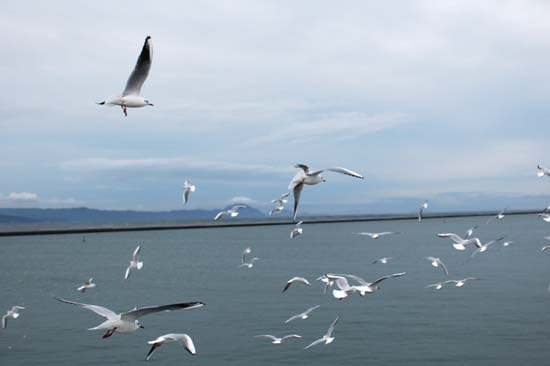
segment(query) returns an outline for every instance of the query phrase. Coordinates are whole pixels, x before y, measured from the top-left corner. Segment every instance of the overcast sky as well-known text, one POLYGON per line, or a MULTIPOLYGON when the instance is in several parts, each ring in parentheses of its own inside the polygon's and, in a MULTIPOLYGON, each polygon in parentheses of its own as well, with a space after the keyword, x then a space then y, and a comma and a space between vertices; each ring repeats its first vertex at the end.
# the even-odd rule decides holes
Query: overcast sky
POLYGON ((188 178, 198 186, 187 208, 219 208, 236 197, 261 204, 284 193, 299 161, 314 168, 344 166, 366 175, 365 181, 327 172, 327 183, 303 190, 303 204, 362 204, 388 198, 432 198, 451 192, 512 197, 550 194, 550 180, 535 177, 537 163, 550 164, 547 142, 550 132, 550 2, 540 1, 368 1, 343 2, 317 1, 109 1, 3 2, 0 23, 3 40, 0 67, 0 170, 0 207, 83 206, 116 209, 181 209, 181 185, 188 178), (126 119, 120 109, 93 104, 121 92, 147 35, 152 37, 154 53, 151 71, 141 93, 156 106, 130 110, 126 119))

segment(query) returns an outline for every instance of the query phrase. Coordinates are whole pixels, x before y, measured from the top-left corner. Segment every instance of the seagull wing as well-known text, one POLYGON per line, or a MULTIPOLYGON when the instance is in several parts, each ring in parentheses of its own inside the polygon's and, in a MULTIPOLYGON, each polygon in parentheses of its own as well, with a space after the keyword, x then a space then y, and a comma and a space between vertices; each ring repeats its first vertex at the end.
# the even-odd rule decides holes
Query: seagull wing
POLYGON ((133 310, 121 314, 121 318, 124 318, 128 320, 134 320, 149 314, 165 311, 169 311, 183 309, 190 309, 204 306, 205 304, 201 302, 190 302, 186 303, 179 303, 159 306, 147 307, 133 310))
POLYGON ((402 273, 397 273, 385 276, 382 277, 374 281, 370 286, 374 286, 386 279, 391 278, 399 277, 404 275, 407 273, 405 272, 400 272, 402 273))
POLYGON ((131 95, 139 95, 141 88, 147 77, 151 66, 152 60, 152 48, 151 37, 147 36, 144 43, 142 50, 139 56, 136 64, 134 69, 131 74, 128 80, 124 91, 122 96, 131 95))
POLYGON ((267 335, 257 335, 254 337, 259 338, 268 338, 274 341, 276 341, 278 338, 272 335, 271 335, 265 334, 267 335))
POLYGON ((321 343, 325 341, 325 337, 321 337, 323 338, 320 338, 316 340, 304 348, 305 349, 307 349, 321 343))
POLYGON ((189 196, 191 189, 189 188, 185 188, 183 192, 183 203, 186 204, 188 202, 189 196))
POLYGON ((437 237, 444 238, 449 238, 456 243, 459 243, 464 241, 460 236, 454 233, 441 233, 437 234, 437 237))
POLYGON ((304 314, 302 313, 298 314, 292 316, 284 322, 287 323, 291 321, 301 317, 304 314))
POLYGON ((287 335, 283 337, 282 338, 281 340, 283 341, 290 338, 303 338, 299 335, 295 334, 289 334, 291 335, 287 335))
POLYGON ((220 220, 219 219, 223 216, 227 214, 227 212, 226 211, 222 211, 220 212, 214 217, 214 221, 220 220))
POLYGON ((364 176, 360 175, 360 174, 345 168, 341 167, 336 167, 332 168, 327 168, 310 173, 305 172, 309 175, 315 175, 319 174, 324 171, 328 171, 335 172, 343 174, 361 179, 364 179, 364 176))
POLYGON ((326 337, 330 337, 331 336, 333 331, 334 331, 335 326, 339 320, 339 316, 337 316, 335 320, 332 323, 328 329, 326 335, 326 337))
POLYGON ((190 336, 186 334, 182 334, 179 338, 179 342, 190 354, 195 355, 196 353, 196 349, 193 341, 190 336))
POLYGON ((138 256, 140 252, 141 248, 139 244, 134 251, 133 254, 133 259, 136 263, 139 260, 138 256))
POLYGON ((317 306, 314 306, 310 308, 305 311, 305 314, 308 314, 313 311, 320 307, 320 305, 315 305, 317 306))
POLYGON ((439 263, 444 271, 445 275, 448 276, 448 270, 445 264, 440 260, 436 261, 439 263))
POLYGON ((65 303, 79 306, 92 311, 99 315, 108 319, 116 318, 117 314, 111 310, 101 306, 95 305, 86 304, 82 303, 74 302, 55 297, 55 299, 61 302, 65 303))
POLYGON ((129 266, 128 266, 125 272, 125 274, 124 279, 128 279, 129 278, 131 273, 131 268, 133 267, 129 266))
POLYGON ((294 196, 294 220, 296 220, 297 212, 298 207, 301 194, 303 187, 303 183, 299 183, 301 184, 296 185, 293 190, 294 196))
POLYGON ((163 344, 163 343, 158 342, 160 343, 153 343, 151 348, 146 356, 146 361, 148 361, 151 357, 155 350, 163 344))
POLYGON ((307 165, 298 163, 298 164, 295 165, 295 168, 303 169, 304 173, 308 174, 309 172, 309 167, 307 165))
POLYGON ((7 326, 7 320, 8 316, 7 315, 3 315, 5 316, 2 316, 2 327, 4 330, 7 326))

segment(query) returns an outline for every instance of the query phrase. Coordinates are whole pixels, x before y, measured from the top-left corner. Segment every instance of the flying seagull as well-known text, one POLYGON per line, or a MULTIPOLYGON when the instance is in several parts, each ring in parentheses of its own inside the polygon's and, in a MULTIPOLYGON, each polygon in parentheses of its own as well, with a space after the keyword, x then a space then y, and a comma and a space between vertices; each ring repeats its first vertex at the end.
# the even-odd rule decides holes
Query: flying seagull
POLYGON ((471 258, 473 258, 476 254, 485 252, 490 246, 497 242, 501 241, 506 237, 500 237, 500 238, 490 241, 486 243, 483 243, 479 245, 475 244, 478 248, 472 253, 471 258))
POLYGON ((182 198, 183 199, 183 203, 184 205, 188 202, 190 193, 193 192, 195 192, 196 188, 196 186, 191 184, 192 183, 188 180, 185 180, 184 182, 182 198))
POLYGON ((450 238, 454 243, 453 242, 453 247, 457 250, 461 251, 465 250, 467 245, 471 245, 473 244, 479 247, 481 244, 479 238, 463 238, 457 234, 453 233, 440 233, 436 236, 442 238, 450 238))
POLYGON ((96 285, 97 284, 93 283, 93 278, 91 278, 86 281, 81 286, 77 288, 77 290, 83 293, 88 289, 90 289, 96 287, 96 285))
POLYGON ((423 204, 420 207, 418 213, 418 220, 420 223, 423 217, 424 210, 428 208, 428 200, 425 200, 423 204))
POLYGON ((448 275, 448 271, 446 266, 440 258, 430 256, 425 258, 429 261, 433 267, 441 267, 446 275, 448 275))
POLYGON ((281 206, 288 202, 288 200, 286 199, 289 195, 289 193, 288 192, 281 194, 280 198, 272 200, 271 203, 275 203, 280 206, 281 206))
POLYGON ((315 305, 317 306, 312 307, 301 313, 294 315, 285 321, 285 323, 288 323, 293 320, 298 319, 302 319, 304 320, 308 318, 310 313, 320 307, 320 305, 315 305))
POLYGON ((290 235, 291 240, 297 236, 302 235, 303 231, 303 229, 301 226, 303 223, 303 221, 299 221, 299 222, 295 224, 295 226, 291 232, 290 235))
POLYGON ((286 292, 291 285, 295 283, 302 283, 308 286, 312 286, 311 285, 308 280, 302 277, 294 277, 287 281, 287 282, 282 292, 286 292))
POLYGON ((542 220, 546 222, 550 222, 550 214, 542 213, 538 214, 538 215, 542 220))
POLYGON ((368 236, 373 239, 377 239, 383 236, 385 236, 395 234, 399 234, 396 232, 380 232, 376 233, 366 232, 358 232, 356 233, 352 233, 356 235, 368 236))
POLYGON ((324 342, 325 344, 326 345, 331 343, 334 341, 335 337, 331 336, 334 330, 334 328, 337 323, 339 319, 339 315, 332 323, 325 334, 320 338, 316 340, 303 349, 307 349, 311 347, 324 342))
POLYGON ((380 263, 381 264, 386 264, 393 258, 391 257, 384 257, 373 261, 372 264, 380 263))
POLYGON ((148 342, 148 344, 151 344, 152 346, 148 353, 146 357, 146 362, 150 359, 154 351, 158 348, 164 344, 176 342, 180 343, 190 354, 195 355, 196 351, 193 341, 189 335, 185 334, 167 334, 158 337, 157 339, 148 342))
POLYGON ((275 213, 282 211, 284 208, 285 207, 281 205, 279 206, 278 206, 272 209, 269 213, 270 217, 271 216, 275 213))
POLYGON ((275 344, 282 344, 286 339, 295 338, 302 338, 300 335, 294 334, 287 335, 281 338, 276 337, 272 335, 266 335, 258 335, 254 337, 270 338, 272 342, 270 343, 275 344))
POLYGON ((537 175, 540 179, 541 178, 545 176, 549 176, 550 178, 550 169, 545 168, 545 167, 540 164, 538 164, 537 166, 538 172, 537 170, 537 175))
POLYGON ((401 273, 396 273, 388 275, 383 276, 375 280, 374 282, 370 283, 358 276, 348 274, 342 275, 358 282, 360 284, 351 287, 362 296, 366 295, 368 293, 372 293, 380 289, 379 284, 383 281, 390 278, 395 278, 400 277, 406 274, 406 272, 399 272, 401 273))
POLYGON ((136 308, 133 310, 117 314, 111 310, 101 306, 96 305, 92 305, 70 301, 59 298, 54 298, 57 300, 64 303, 76 305, 94 312, 99 315, 107 319, 104 322, 97 326, 89 329, 90 330, 107 330, 107 331, 102 338, 107 338, 111 336, 116 332, 123 333, 128 333, 136 331, 140 328, 144 328, 138 320, 138 318, 154 313, 168 311, 183 309, 190 309, 204 306, 204 302, 194 302, 180 303, 165 305, 140 308, 136 308))
POLYGON ((291 181, 288 188, 289 189, 293 190, 294 198, 294 220, 296 220, 297 212, 301 193, 304 185, 315 185, 326 181, 321 174, 323 171, 330 171, 348 175, 357 178, 364 179, 363 176, 348 169, 340 167, 328 168, 311 172, 309 171, 309 167, 304 164, 297 164, 294 166, 300 170, 291 181))
POLYGON ((445 284, 450 283, 454 283, 455 285, 455 287, 463 287, 467 281, 474 280, 479 280, 478 278, 474 278, 470 277, 471 278, 467 278, 459 280, 450 280, 443 282, 445 284))
POLYGON ((489 224, 491 221, 495 219, 500 220, 504 218, 505 216, 505 211, 509 208, 505 208, 499 212, 498 213, 496 216, 491 217, 487 220, 486 224, 489 224))
POLYGON ((129 264, 129 265, 126 270, 124 278, 128 279, 130 275, 132 269, 135 268, 139 271, 143 266, 143 262, 139 261, 139 255, 141 248, 139 244, 134 251, 132 259, 129 264))
POLYGON ((20 316, 19 311, 20 310, 24 310, 25 308, 21 306, 14 306, 9 310, 7 311, 5 315, 2 316, 2 327, 4 330, 7 326, 7 322, 8 318, 16 319, 20 316))
POLYGON ((121 96, 116 96, 109 100, 98 103, 100 105, 117 105, 121 107, 125 116, 127 116, 127 108, 135 108, 154 105, 140 95, 141 88, 147 77, 151 67, 153 51, 152 46, 151 37, 147 36, 140 54, 134 69, 131 74, 128 80, 125 88, 121 96))
POLYGON ((254 257, 247 261, 247 255, 251 253, 251 248, 249 247, 247 247, 243 252, 241 260, 241 263, 239 267, 243 267, 252 268, 255 261, 259 260, 259 258, 254 257))
POLYGON ((221 211, 214 217, 214 221, 220 220, 219 219, 223 216, 228 215, 231 217, 235 217, 239 215, 239 214, 238 210, 241 208, 247 208, 247 206, 243 205, 236 205, 227 210, 221 211))

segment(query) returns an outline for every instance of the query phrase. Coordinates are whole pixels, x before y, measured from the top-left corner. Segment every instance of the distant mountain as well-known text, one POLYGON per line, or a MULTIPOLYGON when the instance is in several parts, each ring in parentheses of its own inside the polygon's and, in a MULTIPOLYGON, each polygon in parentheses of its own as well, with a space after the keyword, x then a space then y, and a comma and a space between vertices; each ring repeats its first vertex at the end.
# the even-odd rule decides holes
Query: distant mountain
MULTIPOLYGON (((124 222, 147 221, 201 220, 211 220, 220 210, 182 210, 155 212, 147 211, 115 210, 99 210, 83 207, 77 208, 42 209, 36 208, 4 208, 0 209, 0 223, 29 222, 124 222)), ((252 207, 249 207, 239 210, 239 218, 257 218, 266 217, 263 213, 252 207)), ((222 208, 225 210, 232 206, 222 208)))

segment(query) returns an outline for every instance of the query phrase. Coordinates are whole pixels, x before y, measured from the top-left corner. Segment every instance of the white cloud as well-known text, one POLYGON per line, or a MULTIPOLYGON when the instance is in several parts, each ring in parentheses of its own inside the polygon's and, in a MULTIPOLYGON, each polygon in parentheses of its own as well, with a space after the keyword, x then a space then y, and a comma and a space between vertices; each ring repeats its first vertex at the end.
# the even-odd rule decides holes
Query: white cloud
POLYGON ((243 196, 236 196, 226 201, 226 204, 230 205, 233 204, 245 204, 250 205, 258 203, 259 202, 249 197, 243 196))
POLYGON ((38 196, 36 193, 24 192, 13 192, 9 194, 7 198, 12 201, 19 201, 23 202, 38 201, 38 196))

